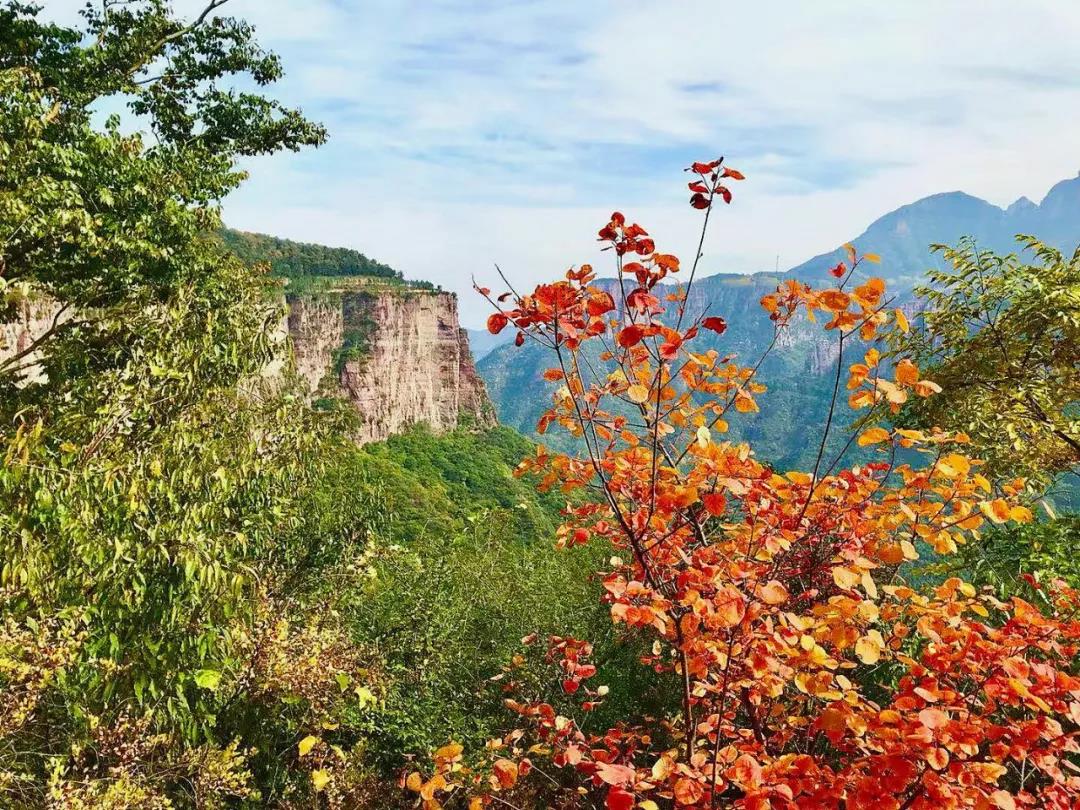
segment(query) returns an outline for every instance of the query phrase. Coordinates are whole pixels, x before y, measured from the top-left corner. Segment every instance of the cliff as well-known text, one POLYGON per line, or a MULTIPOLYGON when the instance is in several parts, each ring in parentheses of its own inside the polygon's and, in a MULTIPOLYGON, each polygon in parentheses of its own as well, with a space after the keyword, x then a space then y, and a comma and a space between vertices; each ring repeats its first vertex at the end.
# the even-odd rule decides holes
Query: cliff
POLYGON ((289 299, 288 329, 299 374, 306 380, 313 397, 335 395, 353 404, 362 422, 356 438, 361 443, 384 439, 412 424, 426 422, 437 432, 455 428, 463 416, 484 427, 496 424, 495 413, 470 354, 467 334, 459 325, 456 295, 449 293, 392 288, 384 291, 346 291, 313 296, 296 296, 289 299))

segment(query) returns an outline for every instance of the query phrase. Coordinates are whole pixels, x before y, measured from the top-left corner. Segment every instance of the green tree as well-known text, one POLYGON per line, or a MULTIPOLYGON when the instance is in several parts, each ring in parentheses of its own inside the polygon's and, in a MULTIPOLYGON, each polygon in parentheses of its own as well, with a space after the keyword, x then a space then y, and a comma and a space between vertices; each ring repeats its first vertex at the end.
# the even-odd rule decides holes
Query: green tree
MULTIPOLYGON (((1080 248, 1070 258, 1032 237, 1018 237, 1023 252, 1004 256, 978 248, 973 239, 962 240, 955 248, 936 245, 935 249, 948 263, 947 269, 930 271, 930 284, 917 290, 927 305, 910 332, 895 331, 892 342, 898 354, 913 357, 944 390, 936 396, 907 403, 898 420, 908 426, 940 425, 969 434, 987 477, 1022 476, 1031 480, 1033 495, 1045 488, 1067 510, 1073 503, 1080 449, 1080 248)), ((1037 603, 1046 598, 1043 585, 1060 577, 1074 586, 1080 581, 1080 567, 1073 552, 1080 529, 1075 515, 1061 514, 1043 500, 1045 520, 1024 527, 994 526, 961 548, 954 559, 932 561, 920 573, 940 580, 958 574, 994 589, 1003 600, 1020 592, 1037 603)))
MULTIPOLYGON (((243 21, 213 15, 225 0, 213 0, 194 21, 179 20, 164 1, 107 2, 86 8, 82 30, 42 22, 36 7, 12 1, 0 7, 0 321, 28 324, 13 345, 0 346, 0 711, 0 805, 20 807, 116 807, 217 806, 229 798, 257 801, 251 771, 264 775, 260 788, 282 789, 282 767, 252 757, 259 742, 264 760, 289 749, 295 734, 339 716, 338 698, 361 671, 361 653, 345 642, 332 614, 300 599, 287 585, 308 559, 297 498, 320 475, 320 460, 333 440, 327 416, 316 417, 290 389, 287 370, 267 375, 282 360, 281 305, 266 293, 266 280, 220 247, 218 201, 242 181, 237 157, 322 143, 323 129, 262 95, 231 90, 236 77, 264 86, 281 75, 278 58, 259 49, 243 21), (120 99, 151 137, 124 132, 117 115, 95 128, 93 112, 120 99), (30 314, 44 315, 44 325, 29 329, 30 314)), ((299 766, 299 785, 323 786, 299 766)))
POLYGON ((944 269, 929 271, 930 284, 916 290, 926 303, 916 328, 907 333, 896 332, 895 353, 912 358, 945 392, 913 404, 902 417, 907 421, 968 432, 985 463, 988 476, 1021 475, 1045 482, 1080 463, 1080 339, 1080 248, 1070 258, 1032 237, 1018 237, 1024 253, 1002 256, 980 248, 969 238, 956 247, 934 246, 949 265, 944 269))

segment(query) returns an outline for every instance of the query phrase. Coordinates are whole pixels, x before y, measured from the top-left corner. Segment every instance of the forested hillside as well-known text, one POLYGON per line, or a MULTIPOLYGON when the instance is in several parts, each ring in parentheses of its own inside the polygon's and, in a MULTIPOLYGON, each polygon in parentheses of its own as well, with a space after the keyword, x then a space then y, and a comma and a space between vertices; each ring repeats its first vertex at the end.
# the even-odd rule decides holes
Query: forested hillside
POLYGON ((298 242, 267 235, 223 228, 220 232, 223 243, 227 249, 249 264, 268 262, 273 273, 289 279, 304 276, 366 276, 389 280, 401 280, 401 274, 393 268, 369 258, 358 251, 346 248, 335 248, 317 244, 298 242))

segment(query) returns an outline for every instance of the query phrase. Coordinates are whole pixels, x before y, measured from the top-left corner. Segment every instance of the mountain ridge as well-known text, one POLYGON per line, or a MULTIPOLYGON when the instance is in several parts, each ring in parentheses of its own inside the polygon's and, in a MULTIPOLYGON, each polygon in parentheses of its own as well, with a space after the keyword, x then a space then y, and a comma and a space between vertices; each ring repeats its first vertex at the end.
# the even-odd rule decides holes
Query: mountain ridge
MULTIPOLYGON (((1057 247, 1071 252, 1080 242, 1080 176, 1056 183, 1038 204, 1013 204, 1005 209, 962 191, 943 192, 916 200, 876 218, 852 242, 860 253, 876 252, 882 262, 858 268, 860 276, 882 276, 895 298, 892 306, 914 308, 913 289, 929 267, 942 265, 943 259, 929 251, 933 243, 954 244, 963 236, 973 236, 980 247, 1006 253, 1017 251, 1017 233, 1030 233, 1057 247)), ((807 438, 819 436, 813 427, 823 418, 832 384, 827 371, 835 366, 836 342, 819 327, 802 319, 795 322, 760 369, 758 379, 770 387, 759 414, 747 415, 733 426, 732 437, 752 440, 763 456, 781 466, 801 467, 815 450, 807 438)), ((772 325, 759 307, 760 296, 772 291, 780 279, 794 277, 818 286, 830 284, 829 269, 847 258, 843 246, 811 258, 779 274, 762 272, 749 275, 714 273, 696 278, 687 303, 687 314, 694 317, 704 311, 727 318, 730 328, 724 336, 702 335, 696 350, 717 349, 722 354, 737 354, 739 364, 754 364, 772 337, 772 325)), ((502 343, 477 357, 477 366, 501 421, 536 439, 535 422, 549 402, 544 392, 554 389, 541 376, 548 363, 542 352, 529 344, 519 349, 502 343)), ((845 401, 840 407, 839 420, 842 424, 850 418, 845 401)), ((515 330, 507 329, 499 336, 505 343, 512 339, 515 330)), ((549 434, 542 439, 548 443, 561 441, 549 434)), ((835 435, 847 440, 842 430, 835 435)))

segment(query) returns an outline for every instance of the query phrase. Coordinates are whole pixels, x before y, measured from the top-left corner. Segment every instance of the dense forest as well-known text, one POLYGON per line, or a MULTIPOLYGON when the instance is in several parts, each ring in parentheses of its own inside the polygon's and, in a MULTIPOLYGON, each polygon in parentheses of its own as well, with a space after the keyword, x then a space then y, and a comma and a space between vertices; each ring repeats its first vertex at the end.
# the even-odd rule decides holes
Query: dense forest
MULTIPOLYGON (((700 256, 682 262, 618 211, 597 232, 621 283, 603 286, 586 264, 523 295, 477 287, 493 307, 488 327, 545 356, 544 378, 558 385, 539 415, 539 444, 506 427, 435 434, 422 425, 365 447, 349 440, 355 409, 329 396, 311 404, 278 330, 284 311, 279 285, 268 292, 264 261, 285 278, 340 274, 400 278, 362 255, 222 231, 220 203, 244 181, 243 159, 323 144, 325 129, 264 94, 284 70, 244 20, 210 13, 183 20, 162 0, 88 4, 81 29, 54 24, 34 5, 0 2, 0 640, 0 806, 26 810, 237 808, 495 808, 938 810, 1074 809, 1080 801, 1080 570, 1077 516, 1059 512, 1043 498, 1049 484, 1080 469, 1080 250, 1067 253, 1027 236, 1007 255, 966 242, 940 248, 943 265, 921 290, 918 320, 896 306, 870 249, 851 247, 818 280, 780 279, 750 312, 689 312, 700 256), (731 427, 771 406, 757 371, 806 316, 835 348, 824 420, 805 429, 812 452, 801 470, 731 427), (734 358, 723 343, 744 329, 768 333, 762 358, 734 358), (100 114, 104 101, 126 104, 136 128, 100 114)), ((738 198, 742 173, 718 160, 690 165, 690 208, 703 232, 738 198)))
POLYGON ((267 262, 274 274, 286 278, 295 278, 301 276, 366 276, 389 280, 401 280, 401 274, 388 266, 371 259, 359 252, 348 248, 334 248, 316 244, 298 242, 266 235, 223 228, 220 232, 222 240, 228 250, 249 264, 267 262))

